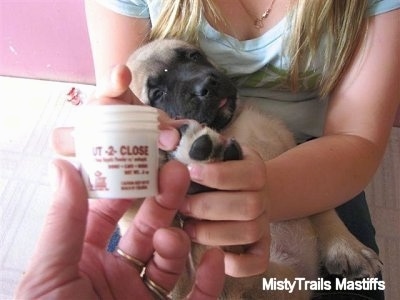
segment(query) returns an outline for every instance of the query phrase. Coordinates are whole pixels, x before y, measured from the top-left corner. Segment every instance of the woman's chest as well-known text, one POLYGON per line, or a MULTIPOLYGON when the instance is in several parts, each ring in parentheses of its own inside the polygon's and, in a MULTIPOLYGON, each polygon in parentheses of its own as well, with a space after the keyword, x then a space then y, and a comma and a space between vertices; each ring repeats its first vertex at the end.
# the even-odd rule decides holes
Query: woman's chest
POLYGON ((260 37, 277 24, 287 15, 290 5, 289 6, 290 0, 216 0, 215 5, 222 17, 221 19, 216 18, 212 13, 206 12, 206 18, 209 24, 216 29, 240 41, 244 41, 254 39, 260 37))

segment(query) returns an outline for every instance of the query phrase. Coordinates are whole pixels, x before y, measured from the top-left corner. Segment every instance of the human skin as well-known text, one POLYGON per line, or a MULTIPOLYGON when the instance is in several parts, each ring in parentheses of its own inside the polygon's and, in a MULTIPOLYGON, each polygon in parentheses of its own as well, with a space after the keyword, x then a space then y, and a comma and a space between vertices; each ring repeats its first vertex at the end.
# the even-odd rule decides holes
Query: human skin
MULTIPOLYGON (((131 200, 95 200, 88 202, 86 189, 79 173, 70 163, 57 159, 53 164, 54 176, 57 182, 51 206, 41 235, 31 261, 18 286, 15 295, 15 299, 37 299, 41 298, 64 299, 153 299, 153 295, 143 282, 138 270, 117 255, 106 251, 106 246, 121 216, 132 204, 131 200)), ((160 172, 160 194, 155 197, 149 197, 141 207, 135 220, 131 225, 128 232, 121 237, 118 248, 146 263, 146 276, 167 290, 171 292, 185 266, 190 248, 190 241, 187 236, 181 229, 169 227, 184 197, 189 181, 185 167, 176 162, 164 166, 160 172), (174 184, 174 179, 179 179, 180 184, 174 184)), ((196 273, 196 282, 188 299, 216 299, 222 291, 224 279, 223 252, 215 248, 206 253, 196 273)))
MULTIPOLYGON (((339 206, 363 190, 370 180, 382 158, 400 99, 400 61, 398 55, 400 48, 398 21, 400 17, 399 9, 369 18, 367 35, 349 64, 343 77, 330 96, 323 136, 298 146, 274 159, 264 162, 250 149, 246 149, 244 160, 204 165, 189 165, 191 180, 217 189, 218 191, 189 196, 180 211, 192 218, 185 227, 192 240, 208 245, 231 244, 251 244, 248 251, 243 255, 225 254, 226 273, 235 277, 257 274, 267 269, 268 261, 266 251, 269 240, 264 231, 269 222, 304 217, 339 206), (243 206, 247 214, 243 214, 243 206)), ((100 82, 109 68, 117 64, 124 64, 131 52, 144 42, 149 29, 148 20, 120 16, 98 5, 91 0, 86 0, 87 15, 97 78, 100 82)), ((240 40, 262 33, 244 25, 239 17, 242 9, 234 2, 226 6, 226 1, 216 1, 232 26, 232 35, 240 30, 240 40)), ((270 16, 271 23, 266 22, 264 31, 269 29, 285 15, 286 7, 276 6, 270 16)), ((174 145, 172 133, 167 144, 174 145)), ((259 5, 254 1, 248 1, 250 5, 259 5)))

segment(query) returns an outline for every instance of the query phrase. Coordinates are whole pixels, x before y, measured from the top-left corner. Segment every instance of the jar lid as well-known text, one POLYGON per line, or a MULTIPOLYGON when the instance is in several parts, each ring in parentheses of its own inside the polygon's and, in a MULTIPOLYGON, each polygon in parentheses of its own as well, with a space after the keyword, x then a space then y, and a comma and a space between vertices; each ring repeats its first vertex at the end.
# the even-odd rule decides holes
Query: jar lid
POLYGON ((148 125, 154 124, 154 126, 158 127, 158 110, 152 107, 143 105, 87 105, 81 106, 77 118, 76 127, 82 127, 84 128, 96 126, 107 127, 108 125, 114 127, 119 124, 122 125, 137 125, 149 123, 148 125))

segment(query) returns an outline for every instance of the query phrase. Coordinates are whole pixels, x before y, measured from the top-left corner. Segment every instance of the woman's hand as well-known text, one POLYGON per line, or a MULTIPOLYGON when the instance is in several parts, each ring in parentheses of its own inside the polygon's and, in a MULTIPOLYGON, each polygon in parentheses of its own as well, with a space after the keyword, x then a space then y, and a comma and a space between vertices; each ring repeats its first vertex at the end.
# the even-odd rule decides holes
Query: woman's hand
MULTIPOLYGON (((140 277, 140 270, 132 261, 119 254, 106 252, 106 246, 121 216, 132 205, 130 200, 94 200, 88 204, 86 189, 78 171, 66 161, 58 160, 54 164, 58 185, 42 234, 31 262, 16 291, 15 298, 20 299, 36 299, 45 297, 59 299, 152 299, 154 295, 149 287, 149 281, 167 291, 172 290, 184 268, 190 247, 190 241, 184 232, 177 228, 164 228, 169 226, 184 198, 188 184, 188 175, 185 167, 176 162, 172 162, 164 166, 160 172, 160 195, 146 199, 127 233, 121 239, 118 246, 123 252, 145 264, 145 277, 140 277)), ((195 285, 189 299, 210 299, 217 298, 221 292, 224 278, 223 255, 220 250, 214 249, 206 253, 197 272, 195 285)))
MULTIPOLYGON (((95 93, 87 104, 108 105, 144 105, 133 93, 129 88, 129 85, 131 81, 131 73, 127 66, 123 65, 118 65, 111 69, 109 74, 97 84, 95 93)), ((173 150, 179 142, 180 137, 175 125, 176 121, 171 120, 164 112, 159 111, 160 132, 158 144, 160 149, 167 151, 173 150)), ((69 156, 73 156, 75 152, 74 140, 72 134, 73 127, 61 127, 54 130, 52 136, 52 141, 53 147, 58 154, 69 156)))
POLYGON ((129 83, 130 85, 132 79, 131 72, 127 66, 123 65, 117 65, 111 69, 108 75, 103 78, 100 82, 97 82, 96 89, 94 97, 90 100, 91 104, 138 104, 138 105, 142 104, 141 102, 133 93, 129 88, 129 83))
POLYGON ((198 164, 189 166, 190 175, 192 180, 203 185, 218 189, 217 191, 196 194, 188 196, 181 212, 190 218, 185 223, 184 229, 194 241, 202 244, 218 246, 235 245, 243 245, 246 250, 244 254, 225 253, 225 273, 231 276, 240 277, 255 275, 265 271, 268 265, 269 257, 269 220, 268 213, 269 209, 265 191, 266 173, 264 161, 252 150, 244 147, 244 159, 239 161, 232 161, 208 164, 198 164))

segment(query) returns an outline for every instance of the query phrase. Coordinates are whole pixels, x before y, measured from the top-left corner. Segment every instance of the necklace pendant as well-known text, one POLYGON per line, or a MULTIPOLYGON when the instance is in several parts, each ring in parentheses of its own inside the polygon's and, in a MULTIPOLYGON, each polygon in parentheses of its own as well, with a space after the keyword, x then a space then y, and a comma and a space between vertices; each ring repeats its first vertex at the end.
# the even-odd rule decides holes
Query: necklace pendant
POLYGON ((254 23, 255 27, 258 29, 262 29, 264 26, 264 21, 269 15, 271 11, 271 8, 270 8, 262 14, 261 17, 257 18, 254 23))
POLYGON ((254 21, 254 26, 258 29, 262 29, 264 26, 263 20, 264 20, 263 18, 259 18, 254 21))
POLYGON ((260 19, 266 19, 268 16, 270 12, 268 9, 267 11, 266 11, 261 15, 260 19))
MULTIPOLYGON (((264 26, 264 20, 266 20, 271 12, 273 6, 275 2, 275 0, 272 0, 272 1, 269 8, 265 11, 262 14, 262 15, 254 20, 254 25, 257 29, 261 30, 264 26)), ((251 16, 251 15, 248 10, 243 4, 241 0, 240 2, 241 6, 245 9, 248 15, 251 16)))

